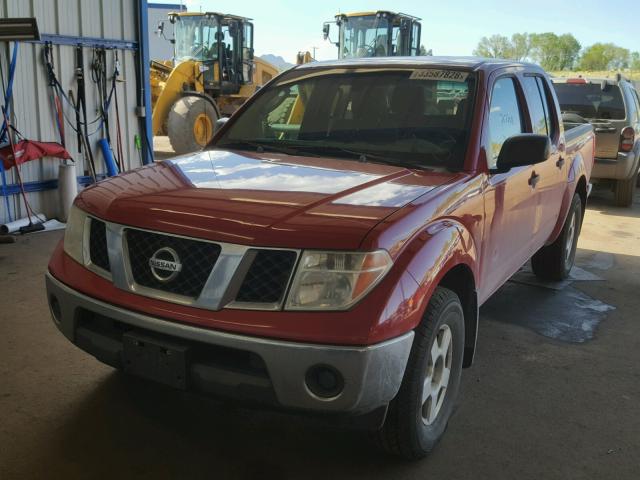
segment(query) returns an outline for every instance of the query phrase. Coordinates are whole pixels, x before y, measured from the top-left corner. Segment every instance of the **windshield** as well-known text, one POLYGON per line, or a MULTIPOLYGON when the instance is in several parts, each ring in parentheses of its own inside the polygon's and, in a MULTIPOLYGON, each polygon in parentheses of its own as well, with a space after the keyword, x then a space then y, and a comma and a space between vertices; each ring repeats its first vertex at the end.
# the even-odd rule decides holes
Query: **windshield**
POLYGON ((385 18, 372 15, 357 17, 345 17, 342 24, 343 32, 340 50, 342 54, 342 58, 367 57, 389 56, 389 21, 385 18))
POLYGON ((178 17, 175 25, 175 57, 176 61, 182 61, 191 59, 203 61, 217 59, 218 47, 216 39, 216 35, 218 27, 215 18, 207 18, 205 15, 199 16, 182 16, 178 17))
POLYGON ((620 88, 616 85, 607 84, 604 87, 599 83, 569 84, 571 83, 555 83, 554 85, 561 107, 562 113, 575 113, 586 119, 602 119, 621 120, 625 119, 625 109, 620 88))
POLYGON ((474 75, 462 71, 419 69, 388 70, 354 69, 346 73, 328 69, 302 69, 283 74, 280 79, 259 95, 216 142, 216 147, 256 150, 269 149, 287 154, 352 158, 416 168, 441 168, 449 170, 461 170, 468 140, 475 81, 474 75))

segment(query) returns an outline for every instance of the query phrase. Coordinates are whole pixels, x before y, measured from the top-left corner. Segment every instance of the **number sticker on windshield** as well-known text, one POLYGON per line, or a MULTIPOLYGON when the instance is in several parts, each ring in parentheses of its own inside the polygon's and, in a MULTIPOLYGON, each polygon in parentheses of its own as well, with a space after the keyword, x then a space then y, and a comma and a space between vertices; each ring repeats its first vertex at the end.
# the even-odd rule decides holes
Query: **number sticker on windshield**
POLYGON ((419 70, 414 70, 409 78, 417 80, 445 80, 455 82, 465 82, 469 72, 465 72, 453 70, 429 69, 421 69, 419 70))

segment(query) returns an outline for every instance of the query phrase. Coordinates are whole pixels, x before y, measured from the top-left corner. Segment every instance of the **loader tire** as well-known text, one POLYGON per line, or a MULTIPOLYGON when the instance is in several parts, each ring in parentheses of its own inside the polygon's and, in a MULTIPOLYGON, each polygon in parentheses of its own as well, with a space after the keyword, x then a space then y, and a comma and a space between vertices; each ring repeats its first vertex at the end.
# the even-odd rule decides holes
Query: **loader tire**
POLYGON ((183 154, 198 151, 205 147, 212 140, 215 123, 218 119, 218 115, 211 102, 203 98, 195 96, 186 96, 177 100, 172 107, 167 119, 166 130, 172 147, 176 154, 183 154))

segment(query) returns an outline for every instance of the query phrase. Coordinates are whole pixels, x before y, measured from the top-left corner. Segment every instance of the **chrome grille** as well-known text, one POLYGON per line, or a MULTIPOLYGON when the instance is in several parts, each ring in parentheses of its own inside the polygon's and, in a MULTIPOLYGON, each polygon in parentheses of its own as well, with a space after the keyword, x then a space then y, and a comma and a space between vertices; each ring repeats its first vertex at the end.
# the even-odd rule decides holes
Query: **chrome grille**
POLYGON ((236 301, 246 303, 278 303, 282 302, 297 256, 295 251, 259 249, 261 250, 249 250, 256 255, 236 295, 236 301))
POLYGON ((108 252, 106 233, 106 226, 105 222, 93 218, 90 220, 89 243, 89 251, 91 263, 107 271, 110 271, 110 266, 108 252))
POLYGON ((134 280, 138 285, 178 295, 194 298, 199 296, 220 254, 220 246, 214 243, 134 229, 125 229, 126 242, 131 272, 134 280), (177 274, 168 279, 159 279, 153 272, 150 261, 161 249, 171 249, 176 253, 181 267, 177 274))
POLYGON ((225 308, 268 310, 277 310, 281 308, 299 255, 299 250, 254 247, 224 242, 217 242, 136 228, 92 218, 85 232, 86 250, 85 265, 91 270, 109 280, 118 288, 147 297, 208 310, 218 310, 225 308))

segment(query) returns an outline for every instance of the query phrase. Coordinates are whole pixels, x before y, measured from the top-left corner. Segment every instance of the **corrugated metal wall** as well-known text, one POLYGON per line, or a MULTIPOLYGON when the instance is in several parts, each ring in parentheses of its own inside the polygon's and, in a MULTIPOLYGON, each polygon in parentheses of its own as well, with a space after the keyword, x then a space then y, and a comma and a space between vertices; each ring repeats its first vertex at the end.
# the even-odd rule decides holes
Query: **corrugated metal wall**
MULTIPOLYGON (((0 17, 36 17, 40 33, 104 38, 119 40, 136 41, 137 0, 0 0, 0 17)), ((60 140, 55 120, 46 70, 43 59, 43 44, 20 43, 14 85, 12 109, 14 126, 26 137, 34 140, 53 141, 60 140)), ((140 153, 135 148, 134 135, 143 136, 136 113, 136 69, 137 53, 131 50, 119 50, 120 68, 120 78, 125 81, 118 85, 118 100, 120 113, 125 165, 128 170, 141 165, 140 153)), ((53 45, 53 56, 56 73, 65 91, 77 92, 75 69, 75 46, 53 45)), ((24 182, 57 179, 59 160, 46 158, 25 164, 20 168, 24 182)), ((85 47, 84 52, 87 110, 89 121, 96 118, 99 106, 98 91, 90 76, 92 49, 85 47)), ((44 192, 29 193, 28 198, 34 209, 50 217, 58 215, 58 198, 57 189, 44 192)), ((75 159, 77 175, 86 175, 88 167, 78 152, 76 135, 68 122, 65 126, 66 147, 75 159)), ((103 136, 101 131, 90 137, 97 170, 101 173, 105 171, 103 158, 96 143, 103 136)), ((0 43, 0 59, 5 80, 9 70, 9 61, 13 44, 0 43)), ((24 207, 18 196, 11 196, 11 213, 14 218, 25 216, 24 207)), ((111 105, 110 128, 113 148, 115 149, 115 105, 111 105)), ((110 79, 113 71, 113 51, 107 51, 107 72, 110 79)), ((0 197, 0 221, 7 218, 4 198, 0 197)), ((65 113, 75 126, 75 113, 65 104, 65 113)), ((13 169, 7 172, 7 183, 17 182, 13 169)), ((95 123, 89 130, 95 130, 95 123)))

